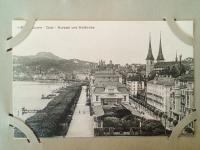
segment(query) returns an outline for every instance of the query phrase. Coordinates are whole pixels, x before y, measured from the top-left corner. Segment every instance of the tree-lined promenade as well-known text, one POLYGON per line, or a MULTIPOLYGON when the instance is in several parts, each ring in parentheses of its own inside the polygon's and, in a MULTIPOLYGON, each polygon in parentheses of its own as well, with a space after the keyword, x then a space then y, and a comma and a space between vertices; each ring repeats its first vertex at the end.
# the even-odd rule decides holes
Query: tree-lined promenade
MULTIPOLYGON (((59 90, 59 95, 55 97, 49 102, 45 108, 39 111, 34 115, 26 120, 25 122, 34 132, 38 137, 46 137, 63 136, 67 133, 72 117, 74 111, 82 89, 82 83, 76 83, 69 86, 68 86, 59 90)), ((15 136, 19 137, 23 137, 25 135, 18 130, 15 131, 15 136)))
POLYGON ((69 129, 67 133, 66 137, 93 137, 94 135, 93 123, 94 124, 93 116, 90 115, 90 106, 87 105, 87 99, 86 92, 87 88, 86 86, 82 86, 82 90, 77 104, 73 115, 72 120, 70 124, 69 129))

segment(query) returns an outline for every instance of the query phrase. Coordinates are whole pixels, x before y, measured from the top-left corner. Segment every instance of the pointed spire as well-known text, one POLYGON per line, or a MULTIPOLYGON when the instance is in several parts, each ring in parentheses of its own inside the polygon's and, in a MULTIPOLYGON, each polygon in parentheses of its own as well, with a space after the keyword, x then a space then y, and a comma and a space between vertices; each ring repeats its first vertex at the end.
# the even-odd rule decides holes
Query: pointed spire
POLYGON ((162 48, 161 35, 161 31, 160 33, 160 39, 159 48, 159 52, 157 57, 157 61, 164 61, 164 57, 162 52, 162 48))
POLYGON ((175 62, 178 62, 177 52, 176 50, 176 55, 175 62))
POLYGON ((148 53, 146 59, 147 60, 154 60, 154 58, 152 53, 151 40, 151 33, 149 33, 149 46, 148 53))
POLYGON ((149 34, 149 48, 151 48, 151 31, 149 34))

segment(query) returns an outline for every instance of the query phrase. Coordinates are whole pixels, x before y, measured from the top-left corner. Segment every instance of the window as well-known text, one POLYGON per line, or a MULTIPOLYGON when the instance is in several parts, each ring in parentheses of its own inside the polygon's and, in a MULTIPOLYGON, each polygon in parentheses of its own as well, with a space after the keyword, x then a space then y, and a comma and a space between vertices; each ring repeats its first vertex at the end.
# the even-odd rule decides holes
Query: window
POLYGON ((126 101, 126 96, 124 96, 124 101, 126 101))
POLYGON ((114 89, 108 89, 109 94, 110 93, 113 93, 114 91, 114 89))
POLYGON ((187 99, 187 105, 189 108, 189 96, 187 99))
POLYGON ((173 107, 174 111, 176 107, 175 104, 175 100, 173 98, 173 107))
POLYGON ((96 96, 96 101, 98 101, 99 97, 100 96, 96 96))

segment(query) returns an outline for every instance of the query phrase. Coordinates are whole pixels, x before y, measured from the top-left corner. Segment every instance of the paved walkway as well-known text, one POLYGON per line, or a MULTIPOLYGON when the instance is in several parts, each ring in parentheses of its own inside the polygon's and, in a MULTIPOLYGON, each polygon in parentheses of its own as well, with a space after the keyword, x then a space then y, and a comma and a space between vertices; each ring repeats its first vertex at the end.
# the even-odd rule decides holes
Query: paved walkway
POLYGON ((70 124, 69 130, 68 131, 66 137, 93 137, 94 135, 93 122, 93 118, 90 114, 89 106, 86 105, 86 87, 84 86, 83 85, 79 100, 75 109, 75 111, 73 115, 72 120, 70 124))
POLYGON ((143 111, 144 114, 142 114, 141 115, 140 110, 136 109, 136 108, 135 104, 130 101, 131 103, 131 107, 137 111, 139 114, 140 112, 140 115, 147 119, 159 120, 157 118, 150 115, 144 110, 143 111))
MULTIPOLYGON (((151 116, 151 115, 146 112, 146 111, 142 109, 140 110, 136 109, 139 113, 141 110, 142 110, 144 114, 141 114, 143 117, 147 119, 160 120, 160 118, 158 117, 151 116)), ((166 120, 166 129, 171 130, 171 123, 170 125, 169 121, 166 120)), ((161 121, 163 125, 164 127, 165 125, 165 119, 162 118, 161 121)), ((134 110, 136 107, 135 104, 131 102, 131 106, 133 107, 134 110)))

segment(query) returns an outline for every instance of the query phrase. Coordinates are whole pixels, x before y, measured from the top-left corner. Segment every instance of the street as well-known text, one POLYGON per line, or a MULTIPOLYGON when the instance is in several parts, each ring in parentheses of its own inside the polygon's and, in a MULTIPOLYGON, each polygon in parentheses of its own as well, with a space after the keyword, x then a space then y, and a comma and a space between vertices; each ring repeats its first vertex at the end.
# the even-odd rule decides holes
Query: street
POLYGON ((152 116, 143 109, 141 109, 136 106, 135 105, 132 101, 133 100, 130 100, 130 104, 132 105, 128 106, 133 109, 146 119, 150 119, 157 120, 159 119, 157 118, 153 116, 152 116), (143 114, 140 113, 142 110, 143 114))
POLYGON ((166 127, 166 129, 171 130, 171 123, 170 125, 169 121, 166 120, 166 122, 164 118, 161 119, 158 117, 150 115, 148 112, 140 107, 138 109, 137 105, 136 107, 132 100, 130 100, 130 104, 131 104, 128 109, 131 111, 134 110, 136 111, 142 116, 146 119, 158 120, 162 120, 161 121, 164 127, 165 125, 166 127), (139 113, 140 112, 141 112, 142 110, 143 114, 139 113))
POLYGON ((86 105, 87 100, 86 95, 86 87, 84 86, 83 85, 82 90, 79 99, 79 100, 75 109, 75 111, 73 115, 72 120, 70 124, 69 130, 68 131, 66 137, 92 137, 94 136, 93 123, 93 118, 90 114, 89 106, 86 105))

